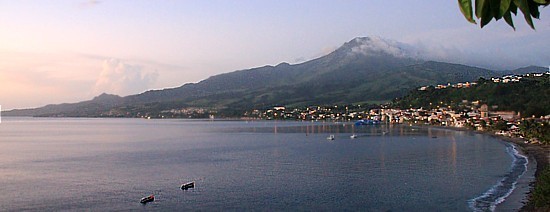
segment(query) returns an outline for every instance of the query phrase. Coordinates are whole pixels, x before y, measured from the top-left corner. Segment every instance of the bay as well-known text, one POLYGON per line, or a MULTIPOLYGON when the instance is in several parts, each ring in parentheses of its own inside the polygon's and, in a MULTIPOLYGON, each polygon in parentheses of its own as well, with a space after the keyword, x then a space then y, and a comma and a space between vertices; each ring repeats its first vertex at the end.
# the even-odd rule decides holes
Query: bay
POLYGON ((0 193, 5 195, 0 201, 0 211, 33 210, 37 211, 82 210, 122 211, 131 210, 264 210, 277 211, 300 210, 311 211, 326 210, 381 211, 472 211, 470 201, 483 195, 509 174, 514 159, 510 153, 510 146, 492 137, 468 132, 424 127, 411 127, 402 125, 356 126, 350 123, 252 121, 166 120, 122 119, 18 118, 4 117, 0 126, 0 193), (139 203, 139 198, 155 194, 155 201, 144 205, 139 203), (195 180, 196 187, 185 191, 179 188, 180 184, 195 180), (331 134, 335 135, 335 140, 325 139, 331 134), (354 140, 349 137, 353 134, 359 135, 354 140))

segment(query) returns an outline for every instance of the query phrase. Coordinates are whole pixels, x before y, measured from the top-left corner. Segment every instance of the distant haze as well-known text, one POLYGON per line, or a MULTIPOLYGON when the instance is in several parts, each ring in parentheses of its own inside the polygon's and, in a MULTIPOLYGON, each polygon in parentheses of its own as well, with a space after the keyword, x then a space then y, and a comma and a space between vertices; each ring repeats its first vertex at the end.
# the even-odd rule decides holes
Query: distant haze
POLYGON ((547 8, 541 9, 541 20, 535 20, 536 30, 531 30, 520 15, 514 18, 517 30, 513 30, 502 21, 492 23, 483 29, 469 23, 463 18, 455 1, 428 0, 412 3, 406 0, 394 1, 373 0, 355 1, 242 1, 82 1, 2 1, 0 11, 0 105, 5 109, 37 107, 52 103, 73 102, 86 100, 105 92, 124 96, 167 87, 176 87, 189 82, 195 82, 217 74, 284 62, 299 63, 325 55, 353 38, 368 36, 377 40, 354 50, 361 53, 366 49, 380 51, 399 56, 458 63, 492 69, 512 69, 532 65, 548 67, 550 63, 550 41, 546 38, 550 33, 550 14, 547 8))

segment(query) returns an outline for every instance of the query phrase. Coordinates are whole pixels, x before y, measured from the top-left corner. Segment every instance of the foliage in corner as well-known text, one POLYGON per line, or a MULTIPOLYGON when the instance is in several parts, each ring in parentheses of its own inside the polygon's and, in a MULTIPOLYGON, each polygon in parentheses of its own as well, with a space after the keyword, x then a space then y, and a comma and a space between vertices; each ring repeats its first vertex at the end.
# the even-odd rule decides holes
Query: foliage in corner
POLYGON ((461 11, 467 20, 472 23, 477 24, 473 16, 474 12, 477 19, 480 19, 480 24, 481 28, 488 24, 493 18, 497 21, 503 18, 515 31, 515 27, 512 18, 512 14, 517 15, 518 8, 523 14, 526 21, 533 30, 535 27, 532 18, 539 19, 540 16, 539 7, 550 5, 550 0, 475 0, 475 4, 472 4, 472 0, 457 0, 461 11))
POLYGON ((533 202, 536 208, 540 209, 540 211, 545 211, 550 208, 550 167, 546 167, 542 173, 540 175, 537 180, 532 197, 533 198, 533 202))

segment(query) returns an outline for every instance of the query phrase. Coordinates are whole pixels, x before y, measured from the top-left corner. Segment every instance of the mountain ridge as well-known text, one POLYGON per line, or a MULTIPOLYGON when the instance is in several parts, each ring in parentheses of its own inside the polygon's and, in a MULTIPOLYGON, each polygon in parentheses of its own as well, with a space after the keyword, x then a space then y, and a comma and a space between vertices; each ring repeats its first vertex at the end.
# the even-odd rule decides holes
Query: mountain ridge
POLYGON ((48 105, 40 108, 8 111, 3 114, 8 115, 55 116, 113 116, 114 112, 120 116, 189 107, 209 108, 216 111, 231 110, 245 110, 283 105, 346 104, 371 101, 387 101, 405 94, 411 89, 424 85, 470 81, 483 77, 491 77, 514 73, 543 70, 543 67, 527 67, 509 71, 501 72, 458 64, 420 60, 413 48, 404 44, 379 38, 361 37, 344 43, 341 47, 326 55, 298 64, 281 63, 274 66, 265 66, 235 71, 209 77, 197 83, 188 83, 178 87, 147 91, 142 93, 123 97, 103 93, 91 100, 70 104, 48 105))

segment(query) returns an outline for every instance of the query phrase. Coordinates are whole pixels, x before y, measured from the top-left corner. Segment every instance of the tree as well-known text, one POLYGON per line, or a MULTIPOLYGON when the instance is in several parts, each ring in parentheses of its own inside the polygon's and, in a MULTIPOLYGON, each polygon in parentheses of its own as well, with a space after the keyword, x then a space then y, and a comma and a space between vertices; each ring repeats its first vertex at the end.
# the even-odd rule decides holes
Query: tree
POLYGON ((509 128, 506 121, 505 121, 501 119, 500 120, 499 119, 495 125, 495 129, 498 130, 506 131, 510 129, 509 128))
MULTIPOLYGON (((526 21, 532 29, 536 29, 531 18, 539 19, 540 16, 539 7, 550 5, 550 0, 475 0, 475 15, 480 21, 481 28, 488 24, 493 18, 497 21, 503 18, 515 31, 515 27, 512 18, 512 12, 516 17, 518 8, 523 14, 526 21)), ((477 24, 473 16, 474 11, 473 8, 472 0, 458 0, 459 6, 461 11, 467 20, 473 24, 477 24)))

